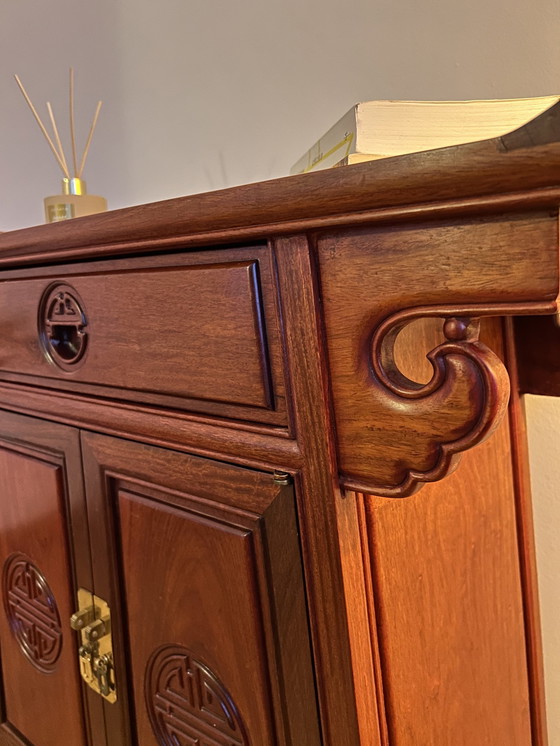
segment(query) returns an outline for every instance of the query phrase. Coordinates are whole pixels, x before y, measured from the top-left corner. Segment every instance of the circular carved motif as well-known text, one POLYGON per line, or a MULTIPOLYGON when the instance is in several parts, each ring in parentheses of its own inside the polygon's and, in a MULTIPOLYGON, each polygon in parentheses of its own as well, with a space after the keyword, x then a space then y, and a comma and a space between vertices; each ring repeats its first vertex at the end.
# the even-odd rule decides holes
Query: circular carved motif
POLYGON ((57 284, 46 289, 40 302, 38 324, 40 341, 44 352, 48 359, 64 370, 73 370, 83 359, 87 348, 88 336, 86 329, 87 321, 82 301, 74 288, 65 284, 57 284))
POLYGON ((168 645, 157 649, 148 660, 145 681, 145 695, 147 708, 154 733, 160 746, 190 746, 195 743, 204 746, 250 746, 243 723, 235 705, 225 687, 211 670, 197 659, 184 647, 168 645))
POLYGON ((3 570, 3 593, 4 605, 11 629, 23 653, 36 668, 43 672, 47 673, 53 670, 62 648, 62 633, 59 613, 53 594, 41 572, 24 554, 16 553, 7 558, 3 570))

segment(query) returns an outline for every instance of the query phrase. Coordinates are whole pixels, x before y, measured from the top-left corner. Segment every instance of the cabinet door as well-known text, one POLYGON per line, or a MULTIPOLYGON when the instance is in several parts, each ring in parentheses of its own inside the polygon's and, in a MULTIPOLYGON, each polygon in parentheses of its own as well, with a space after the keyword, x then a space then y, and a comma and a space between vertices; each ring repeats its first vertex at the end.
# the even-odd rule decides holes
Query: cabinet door
POLYGON ((143 746, 316 746, 320 743, 293 490, 291 486, 274 483, 272 475, 114 438, 84 433, 82 441, 93 558, 95 592, 111 604, 118 702, 105 705, 111 745, 121 744, 119 732, 143 746), (126 708, 134 715, 130 729, 126 721, 126 708))
MULTIPOLYGON (((0 729, 0 743, 40 746, 85 746, 89 738, 78 665, 76 640, 68 622, 74 610, 74 591, 78 583, 89 585, 91 578, 78 432, 70 428, 0 411, 0 568, 2 575, 2 606, 0 610, 0 640, 2 656, 2 715, 0 729), (67 526, 71 524, 79 551, 74 554, 67 526)), ((95 731, 95 710, 91 719, 95 731)))

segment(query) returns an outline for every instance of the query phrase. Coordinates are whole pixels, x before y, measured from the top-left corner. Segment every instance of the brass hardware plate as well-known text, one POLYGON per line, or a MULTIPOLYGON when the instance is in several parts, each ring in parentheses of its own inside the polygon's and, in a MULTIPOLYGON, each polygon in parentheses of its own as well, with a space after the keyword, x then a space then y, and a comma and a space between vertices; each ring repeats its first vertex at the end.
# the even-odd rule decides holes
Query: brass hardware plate
POLYGON ((275 484, 282 485, 287 485, 291 483, 291 474, 281 471, 275 470, 273 474, 273 480, 275 484))
POLYGON ((112 646, 110 611, 108 604, 102 599, 96 596, 86 589, 80 588, 78 592, 78 611, 72 615, 70 622, 72 628, 80 633, 79 659, 81 676, 90 687, 109 702, 114 703, 117 699, 117 695, 112 646))

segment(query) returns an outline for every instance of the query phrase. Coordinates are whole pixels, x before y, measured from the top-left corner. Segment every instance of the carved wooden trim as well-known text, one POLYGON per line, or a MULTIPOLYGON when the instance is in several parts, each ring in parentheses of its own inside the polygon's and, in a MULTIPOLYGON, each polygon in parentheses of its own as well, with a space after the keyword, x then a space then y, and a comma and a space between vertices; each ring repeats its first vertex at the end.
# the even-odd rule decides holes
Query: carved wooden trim
POLYGON ((231 696, 222 683, 210 668, 193 656, 187 649, 177 645, 165 645, 154 652, 148 662, 145 679, 145 700, 152 728, 160 746, 175 746, 201 743, 218 746, 250 746, 242 719, 231 696))
POLYGON ((34 667, 43 673, 49 673, 53 671, 60 655, 62 647, 62 630, 59 611, 53 594, 43 574, 25 554, 15 553, 8 557, 4 564, 3 573, 3 585, 4 607, 13 634, 22 652, 34 667))
MULTIPOLYGON (((343 487, 368 494, 391 497, 407 497, 417 491, 423 483, 437 481, 453 471, 458 465, 461 453, 484 441, 498 426, 507 408, 510 390, 509 375, 504 365, 497 355, 479 340, 480 317, 521 314, 525 311, 519 305, 497 304, 493 306, 422 307, 397 311, 385 319, 368 336, 370 383, 377 395, 383 398, 387 408, 394 408, 396 416, 413 421, 417 413, 430 409, 435 414, 449 411, 448 429, 433 433, 430 438, 434 450, 428 468, 407 468, 405 478, 397 485, 375 484, 341 476, 343 487), (400 371, 395 361, 394 348, 397 335, 411 321, 427 317, 440 317, 444 319, 443 332, 446 340, 427 355, 433 369, 433 375, 427 383, 422 384, 412 381, 400 371), (461 421, 457 420, 453 398, 460 388, 464 389, 462 396, 467 395, 461 421)), ((526 306, 531 313, 550 313, 551 303, 526 306)))
MULTIPOLYGON (((478 341, 475 326, 465 333, 448 325, 448 338, 433 339, 434 350, 428 359, 434 372, 428 385, 418 386, 400 377, 393 356, 393 342, 400 327, 422 316, 472 320, 493 316, 554 313, 559 286, 557 215, 543 212, 510 214, 459 221, 437 221, 419 225, 395 226, 331 232, 317 237, 323 309, 337 438, 337 455, 341 485, 359 492, 384 496, 408 496, 422 483, 442 478, 457 462, 457 455, 485 437, 497 421, 507 398, 507 379, 499 361, 478 341)), ((413 355, 422 363, 428 341, 427 325, 422 333, 424 344, 410 336, 404 355, 415 370, 413 355)))

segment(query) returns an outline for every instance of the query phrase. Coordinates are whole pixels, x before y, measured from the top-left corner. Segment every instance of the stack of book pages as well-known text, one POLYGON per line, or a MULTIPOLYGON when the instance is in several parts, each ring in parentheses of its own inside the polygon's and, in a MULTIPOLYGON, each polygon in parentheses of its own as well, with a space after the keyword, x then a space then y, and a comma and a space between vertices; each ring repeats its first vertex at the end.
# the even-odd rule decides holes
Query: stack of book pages
POLYGON ((309 149, 291 168, 290 173, 296 174, 339 166, 499 137, 520 127, 546 111, 560 100, 557 95, 531 98, 466 101, 371 101, 356 104, 309 149))

